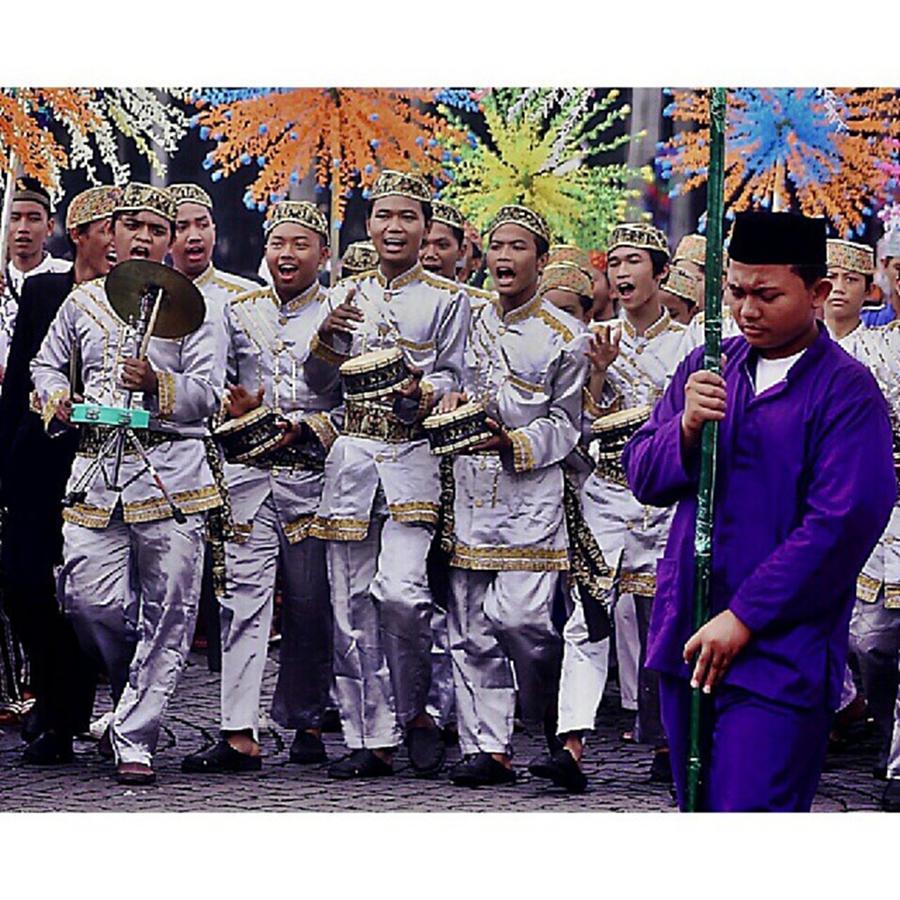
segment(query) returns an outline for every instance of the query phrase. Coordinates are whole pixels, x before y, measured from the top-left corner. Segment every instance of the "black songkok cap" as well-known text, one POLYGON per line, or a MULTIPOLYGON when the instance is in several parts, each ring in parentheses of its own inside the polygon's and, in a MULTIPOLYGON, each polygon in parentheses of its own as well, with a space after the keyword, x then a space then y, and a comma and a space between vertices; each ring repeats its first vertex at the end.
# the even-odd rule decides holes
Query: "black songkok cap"
POLYGON ((754 265, 826 265, 826 226, 824 218, 812 218, 797 214, 754 211, 737 214, 731 239, 728 248, 729 259, 736 262, 754 265))
POLYGON ((49 193, 47 191, 36 178, 29 176, 23 176, 16 179, 13 197, 13 201, 30 201, 35 202, 43 206, 46 210, 48 215, 52 215, 51 200, 49 193))

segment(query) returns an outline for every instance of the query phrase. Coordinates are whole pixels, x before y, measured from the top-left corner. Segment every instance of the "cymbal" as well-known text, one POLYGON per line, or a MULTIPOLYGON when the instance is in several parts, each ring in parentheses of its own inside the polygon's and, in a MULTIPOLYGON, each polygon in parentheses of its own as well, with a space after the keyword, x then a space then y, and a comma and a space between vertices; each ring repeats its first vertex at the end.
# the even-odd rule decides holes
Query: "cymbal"
POLYGON ((191 280, 171 267, 147 260, 129 259, 118 264, 110 270, 105 281, 106 292, 111 305, 119 317, 126 322, 139 320, 141 309, 141 299, 147 293, 154 299, 158 288, 163 288, 163 297, 151 336, 173 339, 181 338, 197 330, 203 322, 205 315, 205 302, 201 293, 191 280))

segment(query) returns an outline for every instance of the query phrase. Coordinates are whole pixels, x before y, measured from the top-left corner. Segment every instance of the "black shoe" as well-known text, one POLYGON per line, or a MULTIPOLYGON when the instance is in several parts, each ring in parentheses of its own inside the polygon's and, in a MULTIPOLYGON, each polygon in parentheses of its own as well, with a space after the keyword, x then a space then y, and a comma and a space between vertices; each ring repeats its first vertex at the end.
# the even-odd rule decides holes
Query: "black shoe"
POLYGON ((22 753, 22 762, 29 765, 45 766, 50 765, 66 764, 73 761, 73 753, 72 738, 63 736, 52 730, 43 732, 32 741, 22 753))
POLYGON ((223 737, 217 744, 210 748, 187 756, 181 762, 181 772, 192 774, 219 773, 239 773, 255 771, 260 771, 262 767, 262 760, 260 756, 252 756, 235 750, 223 737))
POLYGON ((339 711, 333 708, 327 708, 322 716, 321 723, 321 731, 324 733, 341 733, 342 729, 341 721, 339 711))
POLYGON ((148 765, 137 763, 120 763, 117 767, 115 777, 118 783, 125 785, 138 786, 145 786, 154 784, 156 780, 156 776, 152 768, 148 765))
POLYGON ((882 799, 881 803, 883 811, 892 812, 900 812, 900 779, 896 778, 889 778, 882 799))
POLYGON ((420 777, 432 777, 440 772, 445 758, 445 748, 440 729, 433 726, 412 728, 407 731, 406 742, 410 763, 416 775, 420 777))
POLYGON ((570 793, 583 793, 587 785, 587 778, 570 752, 564 748, 552 754, 545 754, 535 759, 529 766, 529 772, 537 777, 549 779, 556 785, 563 788, 570 793))
POLYGON ((483 752, 467 756, 451 770, 450 779, 454 785, 472 787, 514 784, 517 779, 515 772, 494 759, 489 753, 483 752))
POLYGON ((649 778, 650 782, 669 784, 673 783, 673 776, 671 766, 670 754, 668 750, 655 750, 652 762, 650 767, 649 778))
POLYGON ((331 764, 328 769, 329 777, 339 779, 368 778, 394 775, 392 764, 385 762, 368 749, 359 749, 352 752, 347 756, 331 764))
POLYGON ((315 735, 303 730, 298 730, 289 750, 289 762, 302 765, 326 762, 327 756, 323 741, 315 735))

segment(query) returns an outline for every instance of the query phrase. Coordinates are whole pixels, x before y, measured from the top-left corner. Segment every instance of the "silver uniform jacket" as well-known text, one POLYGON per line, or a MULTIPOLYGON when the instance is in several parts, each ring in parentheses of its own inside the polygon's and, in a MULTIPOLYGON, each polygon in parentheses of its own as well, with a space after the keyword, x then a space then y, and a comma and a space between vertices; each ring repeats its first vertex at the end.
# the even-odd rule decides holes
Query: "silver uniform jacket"
MULTIPOLYGON (((637 501, 627 486, 602 475, 596 470, 587 478, 582 491, 582 503, 585 519, 600 547, 607 563, 614 571, 620 566, 619 590, 649 596, 655 591, 655 560, 662 555, 673 510, 644 506, 637 501)), ((591 423, 605 414, 646 405, 654 406, 686 352, 688 328, 672 320, 664 308, 661 317, 640 336, 624 317, 603 325, 619 325, 622 331, 618 356, 608 369, 601 402, 596 404, 585 389, 583 436, 586 442, 592 440, 591 423)))
POLYGON ((478 570, 554 571, 568 569, 568 544, 564 518, 562 462, 578 443, 582 408, 582 390, 587 374, 587 332, 571 317, 538 296, 504 316, 498 301, 475 301, 465 355, 464 387, 469 398, 484 403, 489 416, 506 426, 514 448, 510 454, 487 453, 463 454, 455 458, 454 540, 453 567, 478 570))
MULTIPOLYGON (((159 381, 158 394, 152 398, 135 391, 132 405, 150 410, 150 435, 137 434, 149 445, 148 454, 174 501, 187 514, 201 512, 219 505, 221 500, 208 465, 202 438, 208 434, 207 421, 218 409, 224 377, 225 353, 212 320, 207 316, 198 330, 179 340, 150 338, 147 356, 159 381)), ((122 407, 129 394, 119 386, 121 360, 136 353, 135 335, 110 306, 102 278, 77 286, 63 303, 30 367, 45 425, 51 434, 61 426, 53 417, 57 401, 69 395, 69 366, 74 346, 78 348, 86 402, 122 407)), ((107 487, 101 473, 88 488, 84 502, 64 510, 64 520, 93 528, 105 528, 121 495, 125 522, 144 522, 171 517, 171 509, 147 471, 125 487, 120 495, 107 487)), ((119 481, 124 484, 144 466, 134 452, 125 452, 119 481)), ((77 455, 69 482, 70 487, 96 456, 96 446, 77 455)))
MULTIPOLYGON (((357 290, 353 301, 365 317, 351 337, 339 335, 340 343, 331 348, 314 337, 312 351, 321 372, 312 383, 322 390, 321 378, 333 377, 334 368, 355 355, 383 348, 400 347, 409 363, 425 372, 421 383, 424 401, 437 401, 448 391, 459 390, 462 380, 463 352, 470 314, 468 297, 458 283, 430 274, 419 264, 389 283, 378 269, 344 280, 331 291, 328 312, 342 303, 351 285, 357 290)), ((374 496, 381 486, 393 521, 436 525, 438 518, 440 484, 437 458, 431 453, 426 438, 413 430, 409 440, 400 435, 391 440, 351 433, 349 408, 343 431, 335 443, 326 462, 326 479, 320 509, 311 533, 320 538, 334 540, 363 540, 368 529, 374 496)), ((405 418, 413 419, 417 412, 414 406, 403 410, 405 418)), ((379 412, 393 422, 389 407, 379 412)))
POLYGON ((201 292, 206 302, 207 310, 207 316, 224 322, 225 310, 228 305, 237 295, 257 289, 260 285, 246 278, 216 269, 211 263, 205 271, 195 278, 193 283, 201 292))
MULTIPOLYGON (((310 343, 326 313, 328 292, 316 282, 305 291, 283 305, 272 287, 267 287, 241 294, 230 301, 226 310, 226 321, 229 334, 228 375, 230 383, 243 385, 251 394, 264 388, 263 403, 294 423, 304 421, 328 452, 338 433, 331 416, 341 399, 338 373, 332 369, 329 382, 320 381, 319 390, 312 390, 307 379, 310 343)), ((249 533, 254 518, 267 497, 272 494, 279 522, 290 543, 305 539, 319 503, 324 477, 322 472, 300 467, 259 468, 247 465, 226 463, 225 470, 237 537, 249 533)))

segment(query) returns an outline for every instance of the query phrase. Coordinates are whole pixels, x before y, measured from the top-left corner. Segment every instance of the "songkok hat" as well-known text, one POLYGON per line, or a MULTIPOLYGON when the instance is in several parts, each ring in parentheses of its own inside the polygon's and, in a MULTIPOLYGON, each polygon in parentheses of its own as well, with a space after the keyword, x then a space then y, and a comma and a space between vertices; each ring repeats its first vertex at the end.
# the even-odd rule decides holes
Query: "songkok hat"
POLYGON ((328 225, 326 217, 313 203, 306 201, 280 201, 271 207, 263 226, 264 235, 268 236, 274 228, 283 223, 288 222, 301 225, 317 233, 327 241, 328 237, 328 225))
POLYGON ((626 246, 649 251, 660 251, 669 259, 669 250, 665 234, 659 229, 648 223, 623 223, 614 228, 608 245, 607 256, 619 247, 626 246))
POLYGON ((516 224, 528 230, 545 241, 549 247, 551 240, 549 228, 545 220, 536 212, 524 206, 518 205, 504 205, 498 211, 488 226, 486 233, 489 237, 501 226, 507 224, 516 224))
POLYGON ((677 266, 673 264, 661 285, 662 289, 694 305, 698 302, 697 291, 700 281, 677 266))
POLYGON ((893 230, 886 233, 883 238, 882 253, 883 257, 891 257, 893 258, 900 257, 900 230, 893 230))
POLYGON ((845 269, 867 276, 873 275, 875 270, 873 249, 868 245, 837 239, 827 239, 827 266, 845 269))
POLYGON ((23 176, 16 179, 15 184, 15 189, 13 195, 13 202, 18 201, 29 201, 38 203, 46 209, 48 216, 52 214, 52 210, 51 201, 49 193, 41 184, 38 179, 30 176, 23 176))
POLYGON ((421 176, 411 173, 403 173, 392 170, 383 170, 378 176, 370 194, 370 200, 374 201, 381 198, 394 195, 401 196, 424 203, 431 204, 432 200, 431 192, 427 183, 421 176))
POLYGON ((541 277, 538 293, 542 295, 548 291, 556 289, 568 291, 591 299, 593 295, 593 287, 591 278, 578 266, 568 262, 562 262, 546 266, 541 277))
POLYGON ((174 223, 176 216, 176 203, 167 190, 140 183, 128 183, 121 193, 115 208, 115 212, 131 212, 148 211, 156 214, 174 223))
POLYGON ((826 227, 824 218, 811 218, 799 214, 763 211, 737 213, 729 247, 730 261, 752 265, 824 265, 826 261, 826 227))
POLYGON ((342 268, 349 274, 358 274, 373 269, 377 267, 379 258, 375 246, 369 241, 359 241, 350 244, 346 249, 341 262, 342 268))
POLYGON ((684 260, 694 263, 701 266, 705 266, 706 262, 706 236, 693 233, 685 235, 679 242, 672 258, 674 263, 684 260))
POLYGON ((69 204, 66 215, 65 227, 67 231, 71 229, 110 217, 116 208, 120 193, 120 189, 112 186, 100 186, 90 188, 76 195, 69 204))
POLYGON ((559 264, 566 263, 574 265, 588 275, 591 276, 591 264, 588 252, 574 245, 566 244, 558 244, 550 247, 549 252, 548 266, 553 266, 559 264))
POLYGON ((213 209, 212 200, 206 191, 198 185, 191 183, 178 183, 169 185, 167 189, 174 200, 177 206, 183 203, 192 203, 204 206, 211 210, 213 209))
POLYGON ((432 221, 440 222, 451 228, 457 229, 464 232, 466 223, 462 213, 454 206, 439 200, 434 200, 432 203, 432 221))

